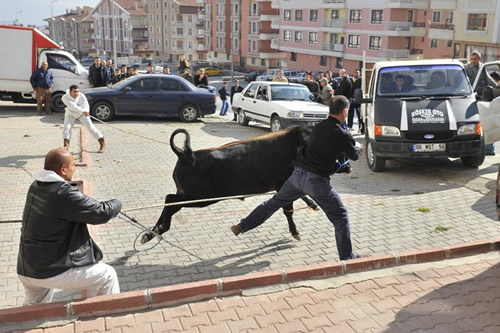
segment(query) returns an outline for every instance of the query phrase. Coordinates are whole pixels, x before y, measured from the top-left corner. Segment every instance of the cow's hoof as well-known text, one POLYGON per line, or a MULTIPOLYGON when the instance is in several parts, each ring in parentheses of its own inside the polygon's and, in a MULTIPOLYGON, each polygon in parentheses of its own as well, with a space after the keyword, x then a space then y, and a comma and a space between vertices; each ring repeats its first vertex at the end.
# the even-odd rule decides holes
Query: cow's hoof
POLYGON ((152 233, 148 232, 149 233, 145 233, 141 238, 141 244, 144 244, 150 241, 154 236, 152 233))
POLYGON ((294 234, 296 235, 292 235, 292 236, 295 240, 300 241, 301 239, 299 234, 294 234))

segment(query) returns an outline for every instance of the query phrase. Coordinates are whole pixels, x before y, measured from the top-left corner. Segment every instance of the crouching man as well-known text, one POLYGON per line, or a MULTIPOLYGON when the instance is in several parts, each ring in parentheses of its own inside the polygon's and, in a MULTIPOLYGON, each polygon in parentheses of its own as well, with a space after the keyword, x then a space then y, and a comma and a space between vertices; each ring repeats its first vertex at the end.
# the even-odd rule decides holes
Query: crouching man
POLYGON ((113 267, 100 262, 103 257, 102 252, 92 239, 86 224, 104 224, 117 215, 121 209, 121 202, 117 199, 100 202, 81 193, 78 188, 70 183, 75 170, 75 163, 72 155, 63 148, 52 150, 46 155, 44 169, 33 174, 35 180, 29 188, 23 214, 17 269, 18 276, 25 289, 25 305, 52 302, 54 289, 71 290, 81 290, 86 297, 108 294, 120 293, 117 275, 113 267))

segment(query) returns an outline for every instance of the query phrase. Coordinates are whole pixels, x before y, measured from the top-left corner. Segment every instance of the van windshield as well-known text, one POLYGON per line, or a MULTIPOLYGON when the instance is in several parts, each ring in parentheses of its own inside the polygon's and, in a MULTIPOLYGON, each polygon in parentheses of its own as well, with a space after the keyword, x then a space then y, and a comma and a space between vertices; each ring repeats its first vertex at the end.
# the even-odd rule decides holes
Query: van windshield
POLYGON ((425 96, 445 96, 467 95, 472 93, 471 87, 469 82, 462 67, 458 65, 422 65, 420 66, 406 66, 390 67, 381 69, 378 78, 378 83, 377 94, 380 96, 414 97, 425 96))

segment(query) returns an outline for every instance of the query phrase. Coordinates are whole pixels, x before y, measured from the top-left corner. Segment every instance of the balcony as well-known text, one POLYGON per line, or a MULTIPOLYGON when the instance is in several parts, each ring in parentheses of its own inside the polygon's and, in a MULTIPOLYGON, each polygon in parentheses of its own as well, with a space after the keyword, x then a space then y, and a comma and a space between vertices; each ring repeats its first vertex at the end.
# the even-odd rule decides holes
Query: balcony
POLYGON ((184 21, 182 20, 173 20, 172 22, 171 20, 171 25, 184 25, 184 21))
POLYGON ((431 9, 434 10, 438 10, 455 9, 457 4, 457 0, 432 0, 430 6, 431 9))
POLYGON ((345 27, 345 20, 337 19, 324 19, 321 23, 321 27, 331 28, 344 29, 345 27))
POLYGON ((272 0, 271 3, 271 8, 275 9, 279 9, 280 7, 279 0, 272 0))
POLYGON ((271 28, 274 29, 279 29, 280 25, 280 21, 279 17, 274 17, 271 21, 271 28))
POLYGON ((338 52, 343 53, 345 48, 344 44, 322 43, 321 48, 323 51, 335 52, 338 52))
POLYGON ((380 53, 380 57, 388 59, 406 59, 409 57, 410 51, 411 50, 405 49, 385 49, 380 53))
POLYGON ((200 28, 204 29, 204 22, 198 22, 196 25, 197 28, 200 28))
POLYGON ((429 38, 433 39, 437 39, 452 40, 454 36, 454 25, 450 24, 436 24, 434 23, 430 25, 429 34, 429 38))
POLYGON ((423 9, 427 8, 427 0, 388 0, 387 8, 402 8, 419 9, 423 9))
POLYGON ((133 25, 132 28, 136 30, 147 30, 147 25, 133 25))
POLYGON ((425 36, 425 24, 423 23, 406 22, 394 21, 389 21, 384 23, 385 31, 391 36, 425 36))
POLYGON ((270 45, 272 49, 279 49, 279 40, 278 38, 275 38, 271 39, 271 45, 270 45))
POLYGON ((341 8, 345 7, 345 0, 323 0, 322 8, 341 8))
POLYGON ((410 55, 419 55, 423 54, 423 49, 410 49, 410 55))
POLYGON ((262 40, 270 40, 274 38, 279 38, 279 34, 275 33, 262 33, 259 35, 259 39, 262 40))
POLYGON ((171 34, 172 38, 179 39, 181 39, 185 37, 185 34, 183 33, 173 33, 171 34))

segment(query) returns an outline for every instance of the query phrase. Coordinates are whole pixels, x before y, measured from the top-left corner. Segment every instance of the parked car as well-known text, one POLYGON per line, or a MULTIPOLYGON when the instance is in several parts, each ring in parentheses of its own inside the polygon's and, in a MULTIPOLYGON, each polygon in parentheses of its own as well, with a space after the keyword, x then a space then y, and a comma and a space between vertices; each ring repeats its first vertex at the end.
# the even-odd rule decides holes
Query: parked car
POLYGON ((270 69, 260 75, 256 78, 256 81, 272 81, 276 75, 277 75, 280 70, 281 69, 270 69))
POLYGON ((85 68, 89 68, 94 62, 94 57, 88 56, 86 57, 85 57, 81 59, 81 63, 85 68))
POLYGON ((251 82, 256 80, 257 76, 258 76, 264 73, 264 71, 253 71, 246 75, 245 76, 245 81, 247 82, 251 82))
POLYGON ((111 87, 104 87, 89 89, 84 91, 90 105, 91 115, 103 121, 108 121, 117 116, 125 115, 140 116, 173 117, 178 117, 181 121, 190 122, 196 121, 198 117, 215 113, 216 109, 216 95, 205 89, 197 88, 189 82, 180 77, 161 74, 154 75, 140 74, 119 82, 111 87))
POLYGON ((294 75, 292 75, 288 77, 287 78, 290 83, 300 83, 305 80, 305 72, 298 72, 294 75))
POLYGON ((224 70, 222 68, 210 67, 205 67, 205 74, 209 76, 220 76, 224 74, 224 70))
POLYGON ((312 96, 308 89, 304 85, 292 83, 272 82, 265 82, 257 81, 250 84, 240 93, 234 94, 232 109, 238 116, 238 123, 243 126, 247 126, 250 121, 255 121, 270 125, 272 132, 277 131, 295 125, 310 127, 327 118, 329 114, 329 107, 325 105, 312 101, 312 96))

